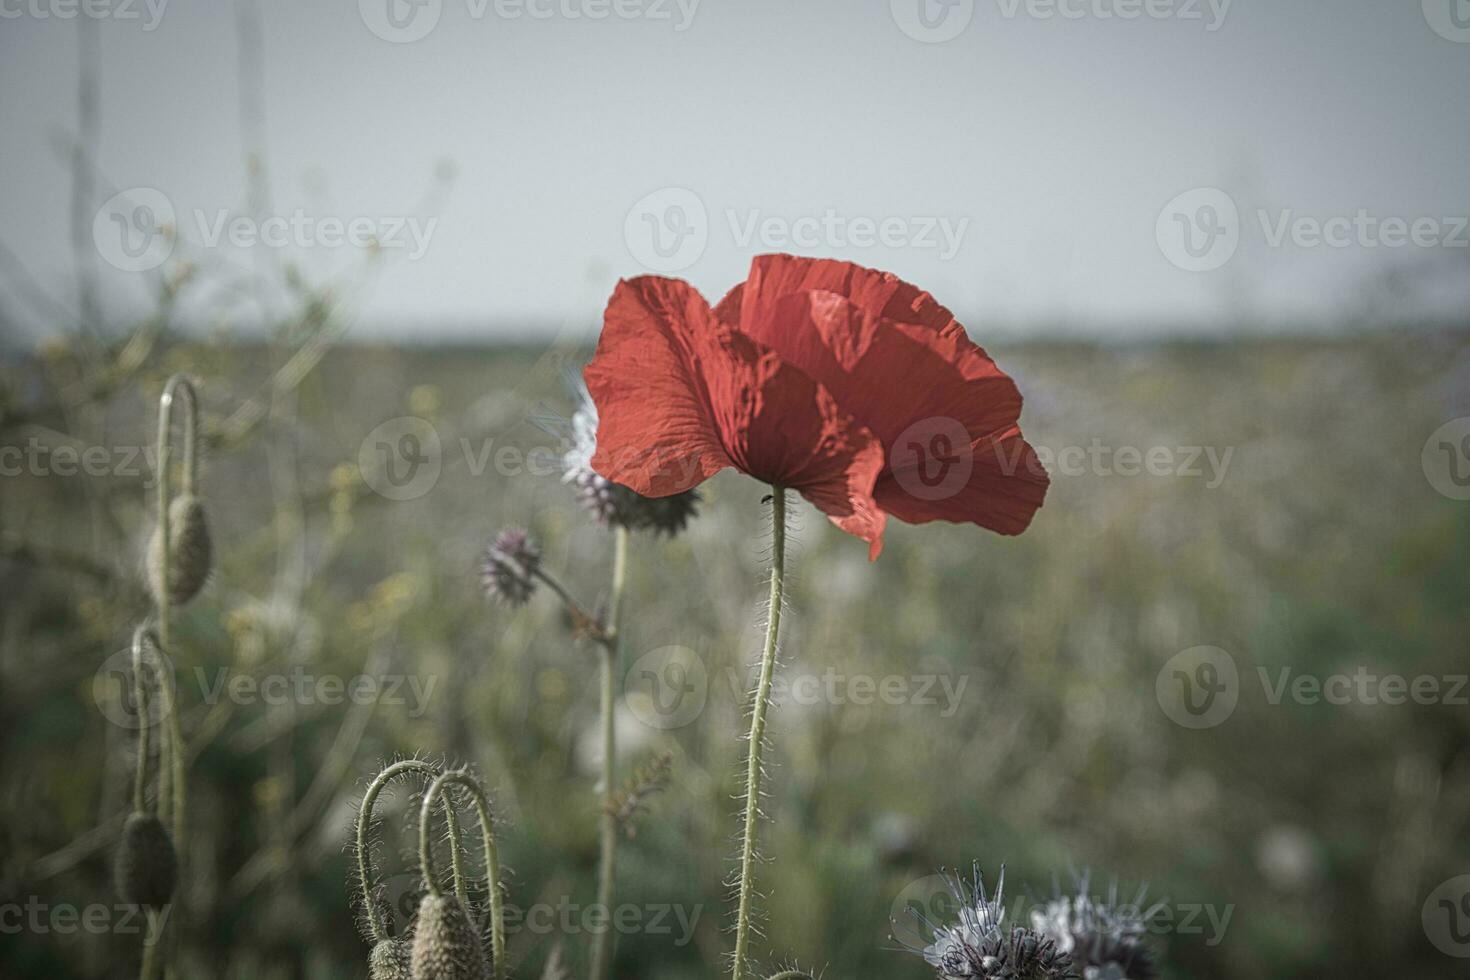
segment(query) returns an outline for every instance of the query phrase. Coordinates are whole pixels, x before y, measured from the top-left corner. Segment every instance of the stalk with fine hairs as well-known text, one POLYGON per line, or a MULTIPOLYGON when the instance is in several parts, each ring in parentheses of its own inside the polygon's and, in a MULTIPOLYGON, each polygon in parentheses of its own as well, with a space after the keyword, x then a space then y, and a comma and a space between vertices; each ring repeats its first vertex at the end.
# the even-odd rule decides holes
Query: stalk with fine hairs
POLYGON ((498 850, 494 836, 494 824, 488 800, 479 782, 465 772, 445 772, 435 778, 425 795, 421 811, 419 831, 420 861, 429 898, 437 899, 441 897, 434 864, 430 831, 434 803, 450 784, 462 787, 470 796, 480 822, 490 908, 489 912, 492 954, 492 971, 494 980, 505 980, 506 975, 503 900, 500 884, 500 870, 498 850))
MULTIPOLYGON (((405 775, 422 775, 432 780, 442 774, 439 766, 416 759, 407 759, 389 765, 376 775, 365 792, 358 813, 355 841, 356 869, 368 931, 368 938, 373 943, 371 979, 379 980, 378 965, 407 959, 407 948, 403 938, 390 936, 378 916, 373 891, 376 881, 371 859, 372 823, 376 802, 380 794, 394 778, 405 775)), ((452 800, 445 794, 444 807, 452 858, 453 881, 456 897, 468 907, 467 881, 462 862, 462 836, 452 800)))
MULTIPOLYGON (((629 532, 628 527, 620 525, 615 530, 614 560, 608 621, 598 641, 601 651, 601 691, 600 704, 603 769, 603 797, 597 902, 611 919, 619 826, 616 809, 615 762, 616 741, 614 708, 615 704, 615 674, 620 646, 619 635, 622 603, 626 585, 629 532)), ((594 936, 590 980, 606 980, 610 972, 613 952, 613 929, 605 928, 594 936)))
MULTIPOLYGON (((196 451, 198 406, 196 393, 191 383, 180 375, 174 375, 167 382, 160 399, 157 451, 157 548, 153 551, 158 568, 154 569, 158 643, 164 652, 171 649, 171 608, 174 602, 170 586, 174 574, 171 517, 170 473, 173 409, 176 396, 182 395, 187 404, 184 414, 182 497, 193 498, 197 471, 196 451)), ((171 785, 170 807, 175 843, 181 855, 186 851, 185 823, 187 798, 185 750, 178 713, 171 704, 165 704, 168 728, 168 779, 171 785)), ((158 685, 162 691, 171 692, 171 685, 160 676, 158 685)), ((164 795, 161 791, 159 804, 160 816, 166 815, 164 795)))
POLYGON ((733 956, 732 980, 742 980, 745 970, 754 887, 753 881, 762 774, 762 755, 767 711, 775 663, 780 621, 784 574, 785 530, 785 490, 780 487, 772 487, 773 548, 770 581, 768 622, 758 683, 755 691, 748 745, 748 760, 745 791, 745 809, 739 879, 739 891, 735 948, 733 956))

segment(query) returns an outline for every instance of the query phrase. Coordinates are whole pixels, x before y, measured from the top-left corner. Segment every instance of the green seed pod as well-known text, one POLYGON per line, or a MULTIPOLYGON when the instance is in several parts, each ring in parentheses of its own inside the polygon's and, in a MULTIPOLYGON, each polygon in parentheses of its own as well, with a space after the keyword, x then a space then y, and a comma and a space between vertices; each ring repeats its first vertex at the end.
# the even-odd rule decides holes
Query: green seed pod
MULTIPOLYGON (((184 605, 196 596, 204 586, 212 567, 212 545, 202 499, 192 495, 181 495, 173 500, 169 507, 169 546, 167 600, 173 605, 184 605)), ((164 602, 164 556, 160 529, 155 531, 148 553, 148 579, 155 601, 164 602)))
POLYGON ((411 949, 409 943, 400 939, 387 939, 379 942, 373 947, 369 960, 369 980, 410 980, 410 963, 411 949))
POLYGON ((127 904, 160 909, 168 904, 175 889, 177 877, 177 861, 171 838, 161 822, 154 816, 142 813, 132 813, 125 824, 116 864, 116 885, 119 895, 127 904))
POLYGON ((411 956, 411 980, 484 980, 488 975, 488 966, 482 942, 465 909, 455 896, 428 894, 420 903, 415 925, 411 956))

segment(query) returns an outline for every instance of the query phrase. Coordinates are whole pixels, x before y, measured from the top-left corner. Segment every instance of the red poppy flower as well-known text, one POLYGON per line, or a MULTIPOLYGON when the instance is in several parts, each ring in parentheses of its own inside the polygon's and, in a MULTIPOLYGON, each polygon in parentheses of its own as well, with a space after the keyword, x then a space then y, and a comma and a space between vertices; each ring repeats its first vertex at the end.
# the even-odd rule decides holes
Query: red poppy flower
POLYGON ((609 303, 598 348, 584 375, 601 419, 593 470, 648 497, 685 492, 728 465, 773 485, 797 490, 844 530, 870 542, 870 557, 878 557, 887 513, 912 524, 938 520, 974 523, 1005 535, 1024 531, 1045 497, 1049 478, 1017 426, 1022 400, 1016 386, 931 296, 893 276, 844 262, 771 255, 755 258, 749 276, 713 308, 684 281, 649 276, 620 282, 609 303))

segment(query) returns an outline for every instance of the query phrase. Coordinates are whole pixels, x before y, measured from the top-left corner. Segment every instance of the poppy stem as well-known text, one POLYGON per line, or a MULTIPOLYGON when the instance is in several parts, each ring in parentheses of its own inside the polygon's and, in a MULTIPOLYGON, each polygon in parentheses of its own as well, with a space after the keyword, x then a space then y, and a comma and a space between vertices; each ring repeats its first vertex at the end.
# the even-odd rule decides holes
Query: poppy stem
POLYGON ((785 494, 783 488, 773 487, 772 497, 773 542, 768 621, 758 684, 754 699, 748 746, 744 826, 740 869, 738 910, 732 980, 743 980, 750 926, 755 856, 762 774, 762 755, 767 711, 775 663, 780 621, 784 572, 785 528, 785 494))
MULTIPOLYGON (((616 809, 615 761, 616 747, 614 707, 615 697, 615 674, 620 646, 621 613, 626 582, 629 533, 626 527, 620 525, 615 531, 615 546, 609 614, 602 642, 600 715, 603 757, 603 792, 601 824, 601 842, 597 902, 611 923, 614 888, 615 861, 619 830, 616 809)), ((591 980, 606 980, 612 965, 614 931, 610 926, 595 935, 591 968, 591 980)))

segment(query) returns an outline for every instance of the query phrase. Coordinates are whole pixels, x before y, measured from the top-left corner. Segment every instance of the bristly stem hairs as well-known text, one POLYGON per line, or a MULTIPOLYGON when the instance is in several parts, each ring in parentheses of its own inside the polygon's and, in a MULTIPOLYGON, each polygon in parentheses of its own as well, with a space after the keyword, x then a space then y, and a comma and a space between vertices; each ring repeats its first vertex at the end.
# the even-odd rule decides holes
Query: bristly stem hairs
POLYGON ((774 486, 770 498, 772 509, 773 541, 767 628, 758 683, 754 696, 748 746, 743 836, 739 870, 739 890, 735 946, 731 980, 742 980, 745 971, 754 889, 754 870, 762 775, 762 758, 767 712, 775 664, 783 595, 785 544, 785 490, 774 486))

